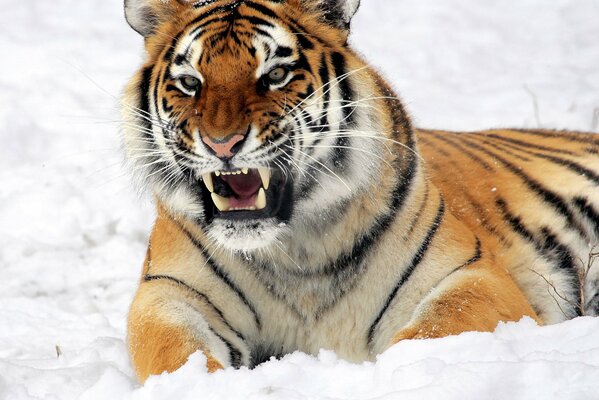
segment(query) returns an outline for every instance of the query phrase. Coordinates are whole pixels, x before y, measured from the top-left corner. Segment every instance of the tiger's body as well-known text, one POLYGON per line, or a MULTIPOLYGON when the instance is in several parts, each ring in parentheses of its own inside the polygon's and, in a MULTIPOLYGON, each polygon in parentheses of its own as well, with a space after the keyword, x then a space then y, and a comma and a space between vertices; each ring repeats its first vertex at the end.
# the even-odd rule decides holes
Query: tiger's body
POLYGON ((140 286, 129 315, 129 342, 133 362, 141 381, 153 374, 178 369, 193 352, 203 350, 210 371, 229 366, 253 366, 266 359, 299 350, 314 354, 324 347, 351 361, 371 360, 398 340, 443 336, 471 330, 492 331, 499 321, 516 321, 527 315, 542 323, 553 323, 585 313, 598 314, 597 273, 592 269, 583 283, 584 264, 599 238, 599 140, 588 134, 545 131, 499 131, 456 133, 416 129, 387 83, 346 45, 349 23, 358 1, 262 0, 201 2, 132 0, 125 4, 129 23, 147 38, 148 61, 130 83, 124 96, 125 138, 128 157, 158 202, 158 216, 151 238, 140 286))

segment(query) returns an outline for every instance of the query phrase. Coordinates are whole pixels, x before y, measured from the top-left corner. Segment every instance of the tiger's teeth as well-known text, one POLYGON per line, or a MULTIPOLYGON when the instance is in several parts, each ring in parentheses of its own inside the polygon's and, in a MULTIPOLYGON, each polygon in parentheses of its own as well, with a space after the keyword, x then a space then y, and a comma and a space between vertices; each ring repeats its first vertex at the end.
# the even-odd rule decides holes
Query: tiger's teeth
POLYGON ((263 185, 264 190, 268 190, 270 183, 271 173, 269 169, 265 168, 258 168, 258 171, 261 178, 263 185))
POLYGON ((264 188, 260 188, 256 201, 255 206, 257 210, 261 210, 265 208, 267 203, 265 190, 264 188))
POLYGON ((209 174, 203 174, 202 177, 205 185, 212 194, 214 191, 214 186, 211 173, 207 173, 209 174))
POLYGON ((241 172, 245 175, 247 175, 249 172, 249 168, 242 168, 241 172))
POLYGON ((215 174, 218 178, 221 174, 221 172, 220 171, 216 171, 215 174))
POLYGON ((215 193, 212 193, 211 196, 214 203, 220 212, 228 211, 230 207, 230 204, 229 199, 220 196, 215 193))

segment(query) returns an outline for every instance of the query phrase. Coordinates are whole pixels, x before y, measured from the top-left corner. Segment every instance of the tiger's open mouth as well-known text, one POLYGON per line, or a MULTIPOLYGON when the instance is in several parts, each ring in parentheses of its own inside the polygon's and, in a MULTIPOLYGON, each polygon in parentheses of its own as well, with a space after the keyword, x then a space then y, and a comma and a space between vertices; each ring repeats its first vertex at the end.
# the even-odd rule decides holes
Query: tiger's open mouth
POLYGON ((288 220, 291 213, 291 193, 293 189, 291 183, 280 170, 265 168, 252 169, 248 168, 243 168, 238 170, 222 171, 216 171, 202 175, 202 192, 208 221, 217 218, 221 218, 241 220, 258 219, 277 217, 282 220, 288 220))

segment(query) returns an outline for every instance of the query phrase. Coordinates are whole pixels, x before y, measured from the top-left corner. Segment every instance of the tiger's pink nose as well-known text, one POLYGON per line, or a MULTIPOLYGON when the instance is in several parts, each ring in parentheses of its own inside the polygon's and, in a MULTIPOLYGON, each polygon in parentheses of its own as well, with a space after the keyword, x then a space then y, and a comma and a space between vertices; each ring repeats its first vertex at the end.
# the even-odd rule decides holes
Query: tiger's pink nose
POLYGON ((233 157, 241 148, 241 144, 245 138, 245 135, 235 134, 227 137, 221 138, 214 138, 207 136, 203 136, 202 140, 208 147, 218 158, 225 159, 229 159, 233 157))

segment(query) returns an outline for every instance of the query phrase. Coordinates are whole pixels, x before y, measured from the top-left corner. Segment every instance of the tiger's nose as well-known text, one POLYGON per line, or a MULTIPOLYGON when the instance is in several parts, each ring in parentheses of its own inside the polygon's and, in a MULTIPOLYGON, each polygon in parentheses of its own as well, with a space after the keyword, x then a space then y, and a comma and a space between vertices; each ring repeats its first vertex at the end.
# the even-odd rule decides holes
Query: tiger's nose
POLYGON ((234 134, 226 137, 220 138, 215 138, 207 136, 203 136, 202 140, 207 146, 210 151, 219 158, 224 159, 229 159, 239 152, 242 146, 245 136, 240 134, 234 134))

